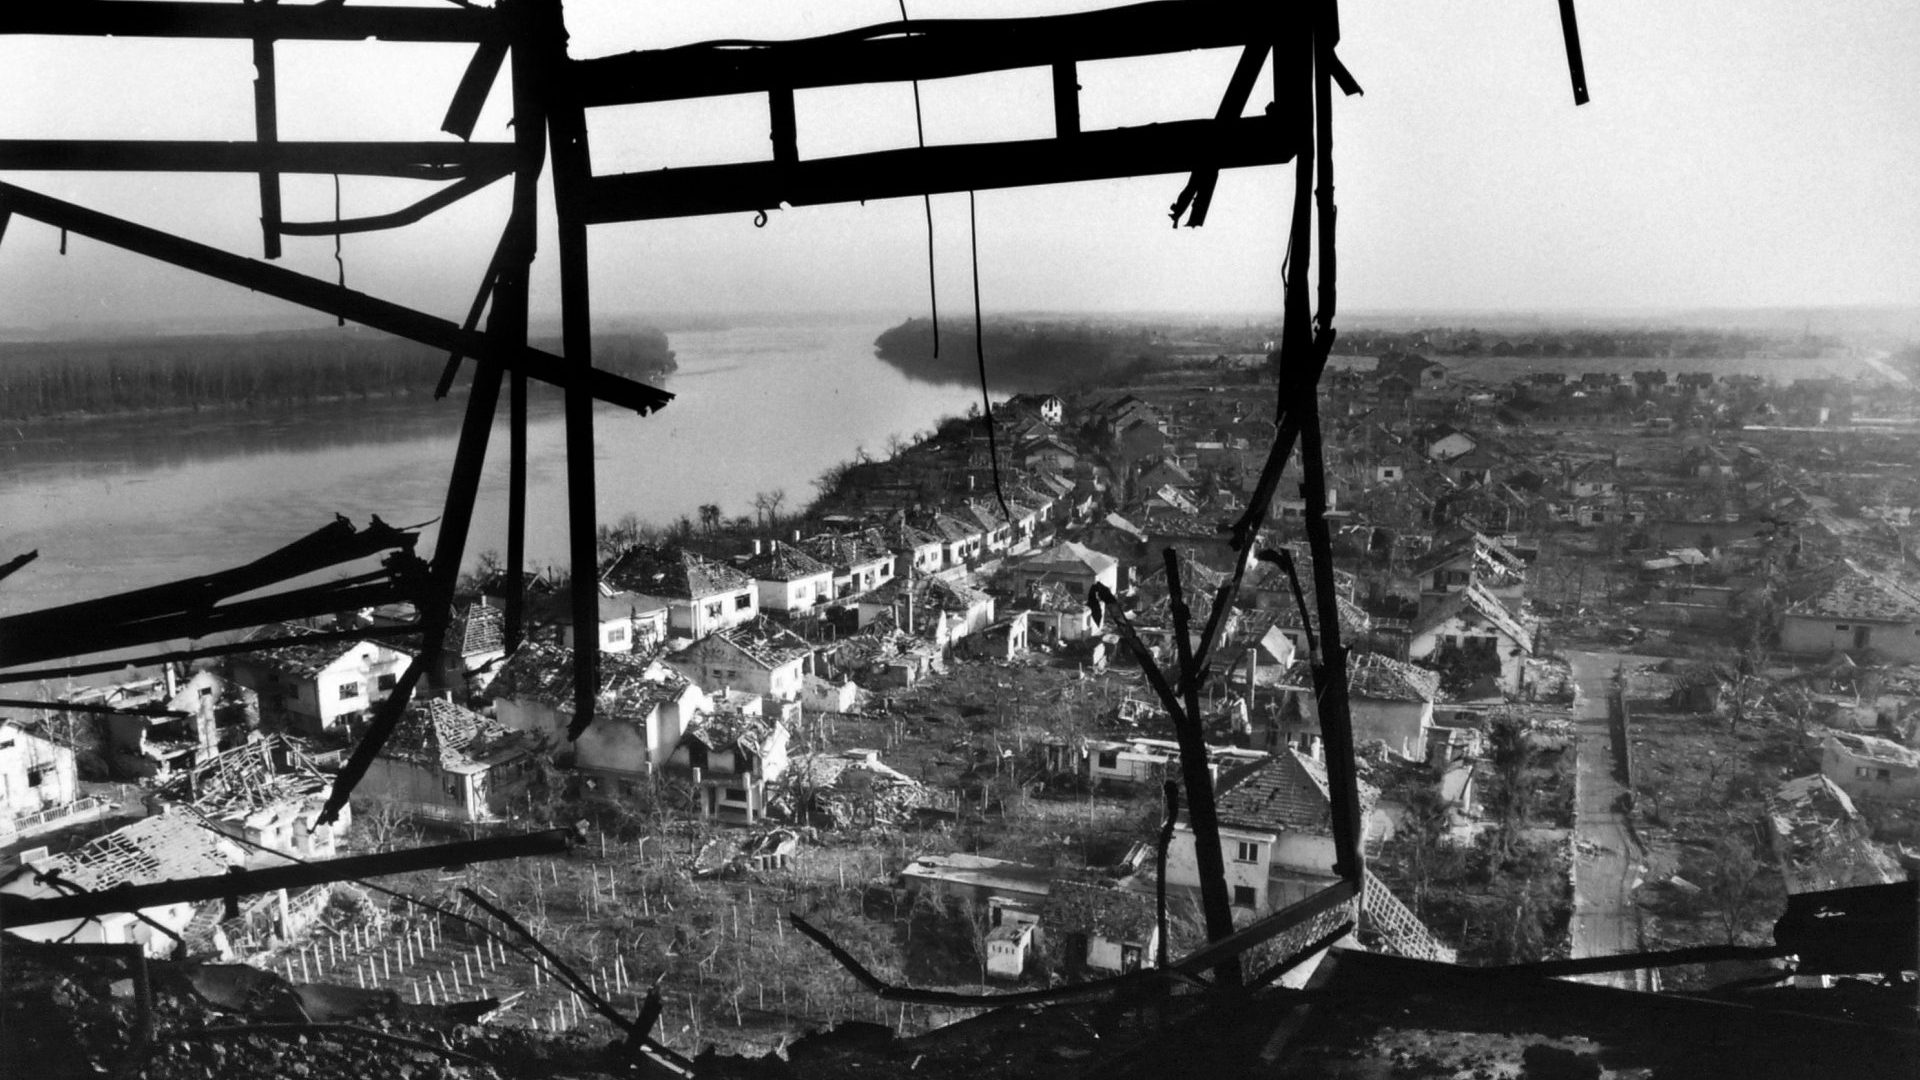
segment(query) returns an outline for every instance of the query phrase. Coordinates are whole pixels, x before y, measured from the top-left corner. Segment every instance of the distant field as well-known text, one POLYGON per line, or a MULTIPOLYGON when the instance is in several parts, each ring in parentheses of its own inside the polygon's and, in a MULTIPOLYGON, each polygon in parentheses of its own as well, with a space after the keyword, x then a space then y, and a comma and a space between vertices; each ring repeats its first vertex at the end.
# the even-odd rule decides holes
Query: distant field
MULTIPOLYGON (((1881 372, 1865 360, 1848 357, 1812 358, 1709 358, 1687 359, 1656 357, 1500 357, 1427 354, 1448 367, 1452 376, 1502 384, 1535 372, 1563 372, 1573 377, 1586 372, 1629 374, 1641 370, 1663 370, 1673 377, 1685 372, 1707 372, 1718 378, 1735 375, 1754 375, 1785 384, 1799 379, 1854 378, 1883 379, 1881 372)), ((1376 361, 1371 357, 1335 356, 1329 363, 1336 368, 1370 370, 1376 361)))

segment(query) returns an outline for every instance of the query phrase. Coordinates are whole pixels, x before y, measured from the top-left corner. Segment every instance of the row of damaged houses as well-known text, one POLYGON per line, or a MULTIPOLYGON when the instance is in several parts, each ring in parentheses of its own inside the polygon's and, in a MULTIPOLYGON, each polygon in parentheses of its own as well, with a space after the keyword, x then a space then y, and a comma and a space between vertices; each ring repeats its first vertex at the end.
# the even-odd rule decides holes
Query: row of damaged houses
MULTIPOLYGON (((1155 966, 1162 947, 1156 908, 1160 885, 1150 860, 1130 858, 1111 868, 1067 871, 964 853, 919 856, 900 871, 899 884, 907 892, 970 905, 985 912, 987 970, 1005 980, 1025 977, 1037 955, 1049 955, 1056 965, 1098 973, 1119 973, 1155 966)), ((1335 884, 1330 794, 1325 766, 1308 754, 1286 749, 1229 765, 1216 779, 1219 839, 1235 923, 1242 926, 1335 884)), ((1379 881, 1370 877, 1363 895, 1361 932, 1378 948, 1402 955, 1450 961, 1454 958, 1379 881)), ((1183 813, 1177 821, 1167 855, 1165 886, 1176 916, 1171 922, 1176 931, 1195 924, 1201 881, 1193 829, 1183 813)), ((1370 833, 1386 827, 1376 807, 1378 791, 1361 783, 1362 809, 1370 833)))
MULTIPOLYGON (((132 800, 81 795, 70 748, 35 736, 12 724, 0 724, 0 792, 8 833, 0 838, 0 894, 40 898, 223 874, 232 868, 256 868, 334 856, 353 816, 347 810, 331 825, 318 821, 329 779, 293 745, 278 738, 256 738, 175 770, 161 785, 132 800)), ((321 886, 296 893, 281 890, 246 896, 230 906, 226 901, 182 902, 86 918, 10 928, 9 932, 30 940, 139 945, 149 956, 230 957, 304 934, 330 899, 331 887, 321 886)))

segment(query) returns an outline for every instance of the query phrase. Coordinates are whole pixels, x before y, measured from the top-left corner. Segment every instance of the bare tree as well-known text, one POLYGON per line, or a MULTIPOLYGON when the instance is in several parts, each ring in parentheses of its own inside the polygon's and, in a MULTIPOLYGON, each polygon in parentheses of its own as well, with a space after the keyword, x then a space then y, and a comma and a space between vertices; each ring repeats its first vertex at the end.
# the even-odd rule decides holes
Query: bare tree
POLYGON ((1751 919, 1752 912, 1761 895, 1760 886, 1761 867, 1745 837, 1737 833, 1717 838, 1702 864, 1702 899, 1712 905, 1724 930, 1728 945, 1737 944, 1751 919))

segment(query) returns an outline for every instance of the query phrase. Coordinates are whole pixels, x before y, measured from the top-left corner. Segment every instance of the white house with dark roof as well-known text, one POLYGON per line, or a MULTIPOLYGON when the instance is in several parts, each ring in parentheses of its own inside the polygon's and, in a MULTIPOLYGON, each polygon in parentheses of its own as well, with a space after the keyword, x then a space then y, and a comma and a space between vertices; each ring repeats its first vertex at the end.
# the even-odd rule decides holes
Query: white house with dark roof
POLYGON ((1414 660, 1432 660, 1452 650, 1497 664, 1499 684, 1504 691, 1518 693, 1525 685, 1526 659, 1534 653, 1534 632, 1483 585, 1472 583, 1447 595, 1415 621, 1408 642, 1408 657, 1414 660))
POLYGON ((941 536, 910 524, 903 513, 891 517, 885 525, 876 530, 879 540, 895 561, 887 580, 905 576, 913 572, 928 574, 938 572, 944 564, 946 544, 941 536))
POLYGON ((774 540, 769 541, 755 540, 753 552, 739 567, 754 579, 761 610, 793 614, 807 611, 833 599, 834 568, 801 547, 774 540))
MULTIPOLYGON (((1216 807, 1230 899, 1235 908, 1261 915, 1316 892, 1333 878, 1334 853, 1328 780, 1324 765, 1297 750, 1284 749, 1265 761, 1230 772, 1217 782, 1216 807)), ((1166 876, 1169 887, 1179 887, 1197 898, 1200 881, 1194 834, 1184 809, 1168 849, 1166 876)), ((1360 788, 1363 818, 1371 812, 1379 792, 1362 780, 1360 788)))
POLYGON ((803 690, 806 664, 813 651, 811 644, 794 632, 764 618, 703 637, 664 657, 664 662, 711 693, 728 688, 782 701, 798 700, 803 690))
MULTIPOLYGON (((842 599, 862 594, 880 586, 895 576, 894 554, 880 529, 868 529, 853 533, 824 533, 801 540, 799 545, 809 554, 830 568, 832 576, 832 599, 842 599)), ((936 541, 933 547, 935 569, 937 569, 938 549, 936 541)))
POLYGON ((351 642, 333 641, 288 645, 235 657, 232 663, 233 680, 257 694, 263 718, 278 717, 303 734, 322 735, 340 732, 359 719, 394 687, 410 660, 408 655, 374 640, 351 642))
POLYGON ((1782 652, 1822 656, 1837 650, 1871 649, 1893 660, 1911 663, 1920 662, 1920 590, 1882 574, 1871 572, 1848 560, 1827 589, 1786 608, 1779 633, 1782 652))
POLYGON ((668 601, 670 634, 695 638, 756 618, 760 612, 756 581, 743 571, 681 548, 636 546, 622 553, 604 568, 602 576, 611 586, 668 601))
MULTIPOLYGON (((601 654, 647 652, 667 638, 670 604, 667 600, 615 588, 601 581, 599 590, 596 633, 601 654)), ((565 647, 571 649, 575 645, 571 623, 565 626, 562 640, 565 647)), ((570 607, 565 615, 571 618, 570 607)))

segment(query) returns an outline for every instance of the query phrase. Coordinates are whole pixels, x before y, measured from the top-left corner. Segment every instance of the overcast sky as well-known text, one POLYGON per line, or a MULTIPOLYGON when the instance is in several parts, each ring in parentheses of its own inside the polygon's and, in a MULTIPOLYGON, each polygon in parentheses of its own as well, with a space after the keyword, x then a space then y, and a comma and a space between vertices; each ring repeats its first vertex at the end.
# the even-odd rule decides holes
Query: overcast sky
MULTIPOLYGON (((1554 0, 1348 0, 1340 53, 1367 93, 1335 103, 1343 306, 1349 309, 1578 309, 1910 304, 1920 301, 1920 102, 1912 75, 1920 49, 1920 5, 1910 0, 1586 0, 1578 5, 1592 104, 1573 107, 1554 0)), ((1243 311, 1275 309, 1289 171, 1259 168, 1225 175, 1206 228, 1171 230, 1165 211, 1185 180, 1179 175, 979 194, 981 286, 987 310, 1243 311)), ((900 316, 925 312, 925 229, 919 198, 778 212, 763 230, 746 214, 601 227, 592 231, 595 313, 865 310, 900 316)), ((251 65, 247 43, 0 39, 0 137, 252 138, 251 65)), ((0 247, 0 328, 153 317, 197 321, 287 314, 287 307, 77 239, 63 259, 53 230, 15 220, 0 247)), ((281 137, 432 139, 467 55, 459 46, 282 43, 281 137)), ((577 0, 566 6, 576 57, 718 37, 797 37, 896 18, 894 0, 656 2, 577 0)), ((344 238, 347 284, 456 319, 462 317, 506 213, 504 182, 408 230, 344 238)), ((252 177, 10 174, 0 178, 258 258, 257 193, 252 177)), ((597 172, 765 157, 764 101, 733 100, 597 111, 589 117, 597 172)), ((1223 52, 1081 66, 1083 124, 1088 128, 1211 115, 1235 57, 1223 52)), ((1050 134, 1047 72, 1038 70, 923 85, 930 143, 1050 134)), ((803 157, 912 144, 912 91, 896 85, 802 93, 797 104, 803 157)), ((934 198, 942 310, 959 315, 969 298, 966 195, 934 198)), ((431 189, 417 182, 345 178, 342 199, 348 217, 394 209, 431 189)), ((911 16, 930 18, 1108 5, 907 0, 911 16)), ((284 181, 288 218, 331 217, 332 180, 300 176, 284 181)), ((283 265, 332 279, 332 238, 288 238, 283 265)), ((550 222, 538 267, 536 305, 551 313, 558 286, 550 222)), ((475 137, 508 139, 504 77, 475 137)), ((1251 108, 1271 99, 1265 77, 1251 108)))

